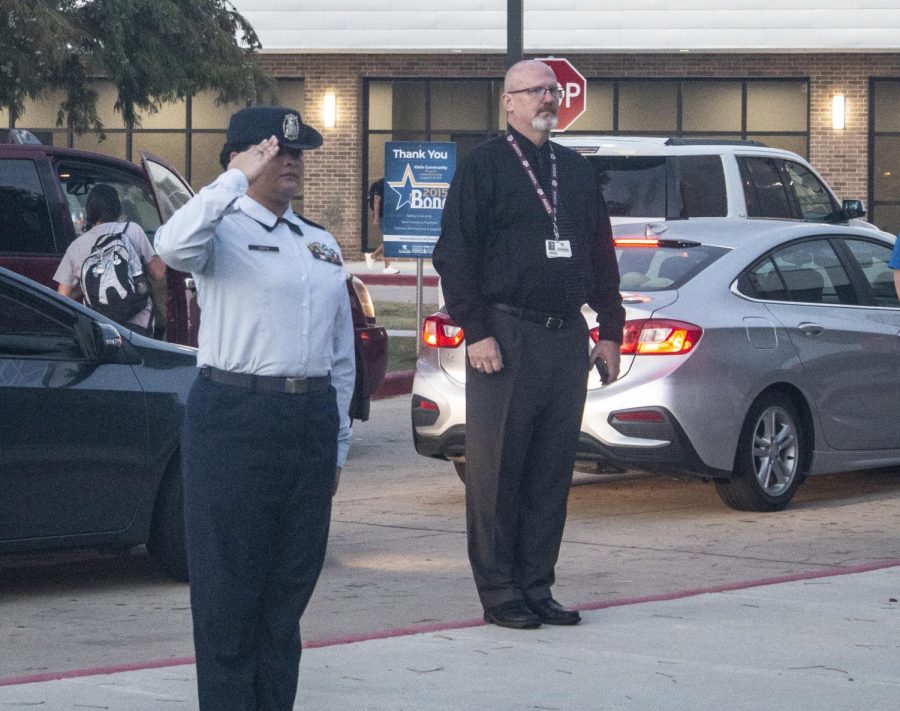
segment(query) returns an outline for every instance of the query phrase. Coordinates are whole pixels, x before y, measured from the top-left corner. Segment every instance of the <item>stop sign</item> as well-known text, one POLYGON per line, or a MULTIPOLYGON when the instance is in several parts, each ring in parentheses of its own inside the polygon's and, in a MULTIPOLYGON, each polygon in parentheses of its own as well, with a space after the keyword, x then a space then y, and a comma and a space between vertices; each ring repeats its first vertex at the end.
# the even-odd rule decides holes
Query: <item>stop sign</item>
POLYGON ((560 85, 566 91, 561 101, 558 116, 558 124, 557 131, 564 131, 579 118, 586 108, 586 79, 567 59, 550 57, 537 60, 548 65, 554 72, 560 85))

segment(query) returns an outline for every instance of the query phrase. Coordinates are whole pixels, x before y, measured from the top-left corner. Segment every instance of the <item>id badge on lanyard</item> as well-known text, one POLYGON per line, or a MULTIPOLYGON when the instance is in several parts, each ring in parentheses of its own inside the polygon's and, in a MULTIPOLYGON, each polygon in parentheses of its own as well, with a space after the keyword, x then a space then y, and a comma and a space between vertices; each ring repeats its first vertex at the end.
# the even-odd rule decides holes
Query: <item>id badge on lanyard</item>
POLYGON ((549 258, 571 258, 572 256, 571 244, 569 240, 560 240, 546 240, 545 244, 546 248, 546 256, 549 258))

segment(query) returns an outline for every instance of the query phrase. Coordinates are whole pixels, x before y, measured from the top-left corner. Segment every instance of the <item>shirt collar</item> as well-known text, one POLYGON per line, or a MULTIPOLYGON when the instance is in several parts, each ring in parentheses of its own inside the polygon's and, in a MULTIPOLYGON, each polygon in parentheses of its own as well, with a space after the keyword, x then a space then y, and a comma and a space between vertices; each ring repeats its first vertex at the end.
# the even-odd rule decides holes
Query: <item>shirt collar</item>
POLYGON ((284 220, 299 229, 302 227, 302 222, 293 210, 289 207, 282 216, 277 216, 250 196, 245 194, 238 200, 237 207, 248 216, 270 231, 274 229, 280 220, 284 220))
POLYGON ((535 154, 539 153, 544 154, 548 154, 549 150, 549 138, 540 148, 531 142, 531 140, 526 137, 511 126, 507 125, 507 130, 516 140, 525 154, 535 154))

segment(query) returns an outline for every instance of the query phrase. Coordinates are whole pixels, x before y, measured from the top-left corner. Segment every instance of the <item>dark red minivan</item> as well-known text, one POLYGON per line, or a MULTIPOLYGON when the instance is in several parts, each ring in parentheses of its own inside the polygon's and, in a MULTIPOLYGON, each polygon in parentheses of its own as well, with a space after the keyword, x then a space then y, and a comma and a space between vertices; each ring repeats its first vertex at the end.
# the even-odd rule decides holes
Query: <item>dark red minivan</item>
MULTIPOLYGON (((77 150, 40 145, 0 144, 0 265, 55 288, 52 277, 69 243, 82 232, 86 197, 92 186, 100 182, 112 185, 119 193, 123 208, 122 219, 138 223, 152 241, 157 228, 194 194, 188 183, 163 159, 141 152, 141 166, 99 154, 77 150)), ((355 328, 357 379, 350 415, 353 419, 364 420, 368 418, 370 398, 383 381, 387 362, 387 335, 385 329, 375 325, 374 310, 365 285, 353 276, 347 282, 355 328)), ((188 274, 169 269, 165 284, 158 285, 154 295, 158 311, 157 322, 166 324, 162 337, 167 341, 196 346, 199 312, 194 297, 193 279, 188 274)))

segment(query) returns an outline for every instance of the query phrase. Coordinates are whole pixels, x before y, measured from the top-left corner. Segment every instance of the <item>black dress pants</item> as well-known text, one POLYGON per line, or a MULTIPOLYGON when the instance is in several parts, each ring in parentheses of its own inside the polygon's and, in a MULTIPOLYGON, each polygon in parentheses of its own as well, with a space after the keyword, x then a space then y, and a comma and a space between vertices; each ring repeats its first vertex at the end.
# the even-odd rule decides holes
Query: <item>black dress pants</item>
POLYGON ((580 315, 571 325, 555 331, 492 309, 492 325, 505 365, 499 373, 485 374, 466 366, 466 486, 468 553, 480 599, 485 608, 516 600, 535 602, 550 597, 566 516, 566 509, 584 405, 588 373, 589 351, 587 327, 580 315))
POLYGON ((194 384, 186 407, 182 447, 186 530, 200 709, 204 711, 287 711, 294 707, 301 647, 299 621, 322 569, 327 541, 336 464, 338 420, 334 389, 307 394, 257 393, 211 382, 200 376, 194 384))

